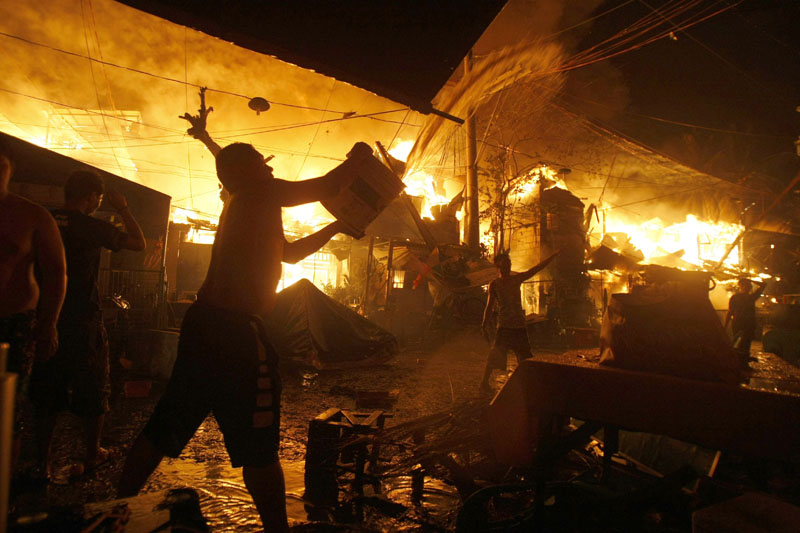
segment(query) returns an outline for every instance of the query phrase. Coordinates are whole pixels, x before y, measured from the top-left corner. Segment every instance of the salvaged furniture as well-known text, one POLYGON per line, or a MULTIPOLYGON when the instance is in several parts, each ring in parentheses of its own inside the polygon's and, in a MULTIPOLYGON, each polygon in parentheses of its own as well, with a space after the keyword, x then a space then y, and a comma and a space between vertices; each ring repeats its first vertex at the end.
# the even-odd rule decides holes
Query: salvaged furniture
POLYGON ((338 497, 337 472, 346 471, 353 475, 352 488, 355 494, 363 494, 363 484, 368 483, 377 483, 377 478, 372 475, 377 466, 380 451, 377 443, 367 445, 364 441, 356 445, 348 446, 348 441, 354 437, 372 434, 384 427, 385 420, 394 415, 383 411, 359 412, 335 408, 330 408, 310 421, 306 453, 305 474, 306 499, 317 504, 326 504, 335 503, 338 497))
MULTIPOLYGON (((497 459, 505 464, 527 466, 538 462, 537 469, 563 449, 568 452, 570 442, 554 440, 552 428, 559 418, 571 417, 590 422, 584 432, 601 427, 612 428, 608 451, 614 453, 614 428, 664 435, 713 449, 773 459, 788 459, 800 453, 800 426, 795 422, 800 409, 800 394, 780 389, 794 380, 776 379, 774 374, 754 375, 749 385, 733 385, 700 381, 659 374, 617 369, 599 365, 588 356, 575 352, 537 357, 524 361, 493 400, 489 410, 488 422, 497 459)), ((577 434, 572 441, 581 440, 577 434)))

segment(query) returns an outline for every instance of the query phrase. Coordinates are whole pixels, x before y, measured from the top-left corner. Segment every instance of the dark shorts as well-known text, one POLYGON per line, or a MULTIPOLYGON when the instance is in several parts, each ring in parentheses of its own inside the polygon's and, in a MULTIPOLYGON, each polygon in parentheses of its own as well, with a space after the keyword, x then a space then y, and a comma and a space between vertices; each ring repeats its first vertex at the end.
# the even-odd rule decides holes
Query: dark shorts
POLYGON ((281 386, 276 352, 269 341, 259 317, 195 303, 187 311, 182 324, 177 357, 169 383, 144 430, 145 436, 166 456, 177 457, 209 413, 213 412, 224 436, 226 447, 233 466, 268 466, 278 460, 281 386))
POLYGON ((489 356, 489 366, 495 369, 506 370, 507 364, 506 358, 508 350, 512 350, 516 355, 518 362, 531 357, 530 346, 526 329, 522 328, 507 328, 499 327, 497 331, 489 356))
POLYGON ((35 323, 35 310, 0 318, 0 343, 9 343, 7 366, 6 370, 17 374, 15 401, 15 415, 14 426, 16 431, 22 430, 21 411, 27 397, 29 379, 34 357, 33 331, 35 323))
POLYGON ((737 331, 733 330, 733 345, 745 362, 750 355, 750 350, 753 338, 754 338, 754 332, 752 328, 737 331))
POLYGON ((58 325, 59 347, 53 357, 46 361, 35 363, 31 381, 31 401, 38 412, 54 414, 67 409, 81 416, 97 416, 108 412, 110 391, 108 338, 100 313, 83 319, 73 319, 63 316, 58 325))

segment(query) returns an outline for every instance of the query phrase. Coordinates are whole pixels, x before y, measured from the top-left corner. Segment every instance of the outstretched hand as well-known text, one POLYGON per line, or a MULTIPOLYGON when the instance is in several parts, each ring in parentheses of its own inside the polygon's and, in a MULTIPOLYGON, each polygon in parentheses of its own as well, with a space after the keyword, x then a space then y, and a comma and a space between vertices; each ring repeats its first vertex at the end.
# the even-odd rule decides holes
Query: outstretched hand
POLYGON ((202 106, 197 115, 192 115, 187 112, 178 117, 186 120, 190 123, 191 127, 187 129, 187 133, 196 139, 200 139, 209 134, 206 130, 206 125, 208 114, 213 111, 213 107, 208 107, 202 106))

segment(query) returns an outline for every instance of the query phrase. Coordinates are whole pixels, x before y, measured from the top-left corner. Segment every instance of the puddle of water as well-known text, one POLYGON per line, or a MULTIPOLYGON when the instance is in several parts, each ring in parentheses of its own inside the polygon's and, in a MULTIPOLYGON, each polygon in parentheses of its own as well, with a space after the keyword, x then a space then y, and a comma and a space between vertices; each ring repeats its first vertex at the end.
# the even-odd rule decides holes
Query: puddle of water
POLYGON ((390 500, 421 512, 435 522, 446 520, 451 513, 460 505, 460 498, 455 488, 440 480, 428 476, 424 477, 424 484, 419 499, 415 487, 415 479, 411 476, 400 476, 390 479, 384 486, 384 495, 390 500))
MULTIPOLYGON (((209 462, 200 463, 186 460, 164 460, 149 482, 148 490, 163 490, 179 487, 191 487, 199 493, 201 509, 211 529, 217 531, 230 531, 253 532, 262 530, 258 514, 241 477, 241 469, 234 469, 229 463, 209 462)), ((415 480, 410 476, 401 476, 390 479, 384 486, 382 496, 413 510, 427 521, 437 523, 446 522, 461 502, 454 487, 430 476, 424 478, 424 487, 421 493, 414 490, 415 480)), ((282 461, 286 487, 286 504, 290 525, 310 521, 302 496, 304 492, 304 461, 282 461)), ((393 530, 413 529, 414 524, 406 519, 390 525, 393 530)))
MULTIPOLYGON (((245 532, 262 530, 259 517, 256 509, 242 479, 240 468, 233 468, 229 463, 207 462, 201 463, 177 459, 163 461, 151 479, 147 489, 162 490, 178 487, 191 487, 199 493, 201 509, 211 528, 218 531, 236 530, 245 532)), ((290 522, 307 521, 307 516, 303 505, 302 496, 304 489, 304 461, 283 461, 287 498, 287 511, 290 522)))

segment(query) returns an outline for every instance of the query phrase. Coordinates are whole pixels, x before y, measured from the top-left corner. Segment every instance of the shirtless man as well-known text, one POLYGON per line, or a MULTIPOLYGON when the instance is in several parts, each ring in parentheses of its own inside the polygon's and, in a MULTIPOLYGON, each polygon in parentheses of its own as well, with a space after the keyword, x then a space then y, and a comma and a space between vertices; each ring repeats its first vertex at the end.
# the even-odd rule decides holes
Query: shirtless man
POLYGON ((561 252, 558 251, 540 263, 521 273, 511 273, 511 263, 508 253, 501 253, 495 256, 494 263, 498 269, 500 276, 489 284, 488 297, 482 323, 483 331, 487 328, 489 318, 496 305, 498 318, 497 331, 489 355, 480 387, 481 393, 490 393, 489 381, 493 369, 505 370, 507 353, 510 348, 515 352, 518 362, 531 356, 530 347, 525 326, 525 316, 521 303, 520 287, 522 283, 547 266, 561 252))
MULTIPOLYGON (((20 404, 25 397, 34 354, 42 360, 50 358, 57 348, 58 338, 56 326, 66 289, 66 267, 64 250, 56 223, 48 210, 8 191, 8 185, 14 168, 8 152, 0 146, 0 341, 10 344, 7 370, 18 374, 16 401, 18 417, 20 404), (41 287, 34 276, 34 264, 39 268, 41 287)), ((12 471, 19 451, 20 423, 17 418, 12 457, 12 471)))
POLYGON ((216 158, 217 175, 230 196, 222 212, 206 278, 195 303, 187 312, 182 324, 177 360, 169 383, 151 418, 129 452, 118 490, 118 497, 134 496, 141 489, 164 455, 176 458, 210 411, 214 413, 225 438, 226 447, 234 467, 242 466, 245 485, 253 498, 265 528, 271 531, 288 531, 283 474, 278 457, 281 384, 277 366, 277 358, 259 317, 268 315, 273 307, 281 271, 281 261, 294 263, 319 249, 342 229, 340 222, 333 222, 314 234, 290 243, 284 237, 280 208, 313 202, 335 195, 352 180, 349 169, 371 151, 368 145, 357 143, 347 161, 323 177, 296 182, 277 180, 261 154, 248 144, 235 143, 220 150, 216 158))

